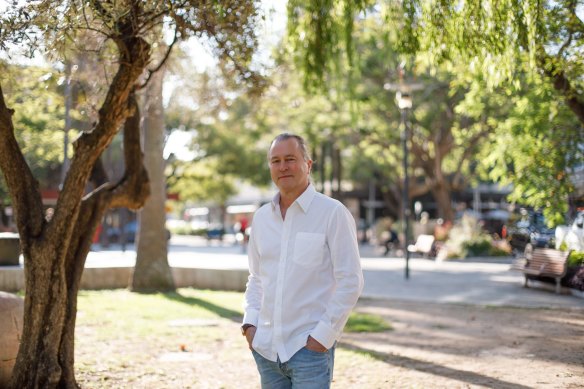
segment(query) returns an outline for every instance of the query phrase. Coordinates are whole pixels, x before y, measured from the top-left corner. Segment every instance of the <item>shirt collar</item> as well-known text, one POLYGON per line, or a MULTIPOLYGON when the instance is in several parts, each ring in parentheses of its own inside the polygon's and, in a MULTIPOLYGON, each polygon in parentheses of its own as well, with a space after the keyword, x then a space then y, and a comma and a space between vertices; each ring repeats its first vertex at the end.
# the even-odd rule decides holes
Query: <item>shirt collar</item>
MULTIPOLYGON (((307 213, 311 203, 315 196, 316 191, 313 185, 310 182, 306 189, 295 201, 300 206, 304 213, 307 213)), ((280 193, 278 192, 273 198, 271 203, 272 207, 272 211, 276 212, 275 211, 280 200, 280 193)))

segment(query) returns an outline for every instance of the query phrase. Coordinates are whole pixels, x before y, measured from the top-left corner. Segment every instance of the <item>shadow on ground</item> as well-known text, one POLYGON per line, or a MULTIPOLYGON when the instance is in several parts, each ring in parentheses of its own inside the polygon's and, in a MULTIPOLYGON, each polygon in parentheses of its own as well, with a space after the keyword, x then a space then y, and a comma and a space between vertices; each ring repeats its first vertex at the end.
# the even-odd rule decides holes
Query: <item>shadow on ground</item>
POLYGON ((228 319, 235 322, 241 322, 242 318, 242 313, 219 305, 218 305, 206 300, 198 298, 184 296, 176 292, 170 293, 163 293, 164 297, 170 300, 186 304, 192 306, 197 306, 205 309, 223 318, 228 319))
POLYGON ((530 386, 526 386, 505 381, 485 375, 468 371, 453 368, 430 362, 393 354, 380 352, 359 347, 355 345, 345 342, 341 342, 338 346, 354 352, 367 355, 375 359, 398 367, 402 367, 442 377, 465 382, 472 385, 483 385, 487 387, 514 389, 530 389, 530 386))

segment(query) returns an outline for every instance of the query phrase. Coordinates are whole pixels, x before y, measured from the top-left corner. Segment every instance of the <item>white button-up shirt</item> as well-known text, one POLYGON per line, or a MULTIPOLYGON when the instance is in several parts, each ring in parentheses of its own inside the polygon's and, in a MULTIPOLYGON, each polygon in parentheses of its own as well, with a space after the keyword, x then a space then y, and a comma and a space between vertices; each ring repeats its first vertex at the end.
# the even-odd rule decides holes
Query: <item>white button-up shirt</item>
POLYGON ((314 186, 310 185, 287 210, 285 220, 281 217, 278 193, 272 202, 261 207, 254 216, 248 251, 250 272, 244 302, 245 313, 243 323, 253 324, 257 329, 252 344, 253 349, 269 360, 286 362, 299 350, 305 346, 309 335, 327 348, 331 348, 340 337, 349 315, 364 287, 354 219, 348 210, 339 202, 315 191, 314 186))

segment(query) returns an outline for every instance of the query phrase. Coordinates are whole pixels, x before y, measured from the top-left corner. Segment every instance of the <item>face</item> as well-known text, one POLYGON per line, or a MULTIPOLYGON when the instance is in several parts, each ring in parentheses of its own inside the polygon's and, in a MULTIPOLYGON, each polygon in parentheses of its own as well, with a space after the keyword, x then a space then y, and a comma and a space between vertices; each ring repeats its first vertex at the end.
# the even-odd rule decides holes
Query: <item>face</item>
POLYGON ((308 187, 310 170, 312 166, 312 160, 305 161, 301 150, 296 139, 291 138, 277 142, 272 145, 269 154, 269 162, 271 177, 273 181, 282 193, 292 193, 301 194, 308 187))

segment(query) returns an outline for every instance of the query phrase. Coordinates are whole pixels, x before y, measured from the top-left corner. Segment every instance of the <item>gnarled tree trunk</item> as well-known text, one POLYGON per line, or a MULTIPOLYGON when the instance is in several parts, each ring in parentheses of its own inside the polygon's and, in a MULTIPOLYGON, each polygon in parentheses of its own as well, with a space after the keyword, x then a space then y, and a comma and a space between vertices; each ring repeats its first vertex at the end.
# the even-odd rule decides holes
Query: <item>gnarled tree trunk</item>
POLYGON ((74 336, 77 295, 85 261, 97 225, 107 207, 124 206, 135 209, 142 205, 148 193, 148 179, 142 164, 142 153, 134 148, 125 150, 127 173, 120 183, 100 185, 92 193, 86 193, 86 188, 101 154, 125 122, 124 135, 139 145, 139 112, 133 92, 136 82, 149 61, 149 45, 135 33, 130 16, 119 28, 127 34, 113 38, 119 49, 119 67, 99 113, 99 118, 91 132, 84 133, 74 144, 75 152, 53 215, 50 219, 45 218, 38 183, 34 178, 16 142, 12 120, 13 111, 6 106, 0 87, 0 166, 13 200, 25 263, 26 289, 22 340, 10 384, 12 388, 77 388, 74 376, 74 336))

